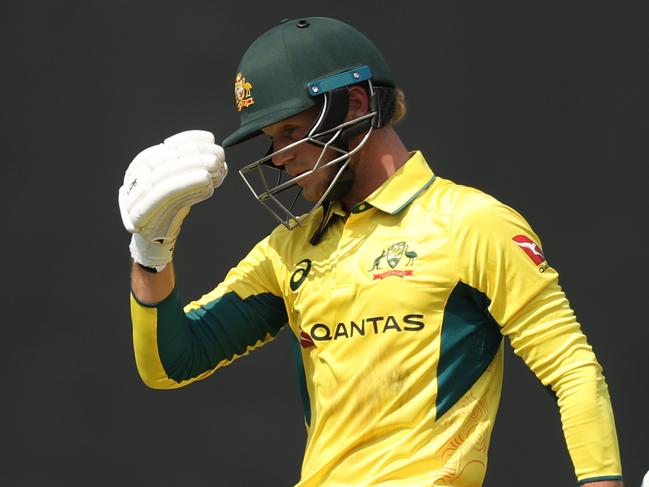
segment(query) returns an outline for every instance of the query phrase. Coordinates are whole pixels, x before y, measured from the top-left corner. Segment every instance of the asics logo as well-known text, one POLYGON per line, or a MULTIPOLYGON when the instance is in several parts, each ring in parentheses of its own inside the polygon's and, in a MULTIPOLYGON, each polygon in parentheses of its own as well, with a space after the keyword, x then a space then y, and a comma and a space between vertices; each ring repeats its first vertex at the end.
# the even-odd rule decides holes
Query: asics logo
POLYGON ((297 291, 297 290, 305 280, 311 268, 311 259, 304 259, 296 264, 296 269, 291 276, 289 284, 292 291, 297 291))

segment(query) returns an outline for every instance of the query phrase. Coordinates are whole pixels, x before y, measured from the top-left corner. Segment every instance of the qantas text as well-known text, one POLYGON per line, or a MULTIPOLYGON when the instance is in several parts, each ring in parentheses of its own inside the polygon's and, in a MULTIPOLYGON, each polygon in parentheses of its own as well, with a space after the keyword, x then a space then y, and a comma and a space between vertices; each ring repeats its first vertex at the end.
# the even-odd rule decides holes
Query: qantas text
POLYGON ((384 333, 390 331, 396 332, 407 331, 421 331, 424 327, 423 314, 407 314, 400 321, 392 315, 386 317, 382 316, 365 318, 360 320, 353 320, 348 323, 340 322, 335 326, 330 326, 323 323, 317 323, 312 326, 310 330, 310 335, 313 340, 320 341, 336 340, 342 338, 350 338, 356 336, 364 336, 367 334, 375 334, 384 333))

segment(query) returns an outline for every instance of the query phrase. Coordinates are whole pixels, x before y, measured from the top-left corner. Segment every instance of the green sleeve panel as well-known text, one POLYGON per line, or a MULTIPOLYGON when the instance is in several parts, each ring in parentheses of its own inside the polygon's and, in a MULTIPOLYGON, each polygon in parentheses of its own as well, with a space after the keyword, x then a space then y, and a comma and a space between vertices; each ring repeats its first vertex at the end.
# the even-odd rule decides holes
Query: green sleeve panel
POLYGON ((160 361, 168 377, 177 382, 192 379, 205 372, 230 362, 239 356, 245 355, 249 350, 274 337, 287 322, 287 315, 282 299, 268 293, 250 296, 242 300, 236 293, 231 291, 203 306, 185 313, 175 290, 171 296, 160 304, 157 309, 157 338, 160 361))
POLYGON ((441 336, 440 353, 438 368, 438 391, 436 405, 437 419, 441 418, 471 387, 485 371, 498 352, 502 339, 499 326, 488 311, 490 300, 482 293, 460 281, 451 293, 444 311, 441 336))
POLYGON ((131 292, 131 315, 133 326, 133 341, 137 369, 144 383, 153 389, 174 389, 207 377, 217 368, 228 364, 235 359, 272 340, 288 320, 282 299, 269 293, 259 293, 242 298, 232 290, 204 300, 201 304, 195 303, 191 309, 183 308, 175 289, 165 300, 153 306, 142 303, 131 292))
POLYGON ((148 306, 138 301, 132 292, 131 299, 131 314, 135 357, 139 374, 145 384, 154 389, 173 389, 207 377, 219 367, 227 365, 235 359, 272 340, 288 321, 286 307, 282 297, 283 267, 275 249, 266 238, 260 242, 233 268, 228 273, 224 280, 208 293, 184 306, 175 289, 166 299, 154 306, 148 306))
POLYGON ((296 368, 296 374, 298 387, 303 406, 305 423, 308 429, 311 423, 311 416, 310 399, 306 380, 306 376, 302 354, 300 345, 298 340, 293 333, 291 336, 291 341, 293 350, 293 354, 296 368))

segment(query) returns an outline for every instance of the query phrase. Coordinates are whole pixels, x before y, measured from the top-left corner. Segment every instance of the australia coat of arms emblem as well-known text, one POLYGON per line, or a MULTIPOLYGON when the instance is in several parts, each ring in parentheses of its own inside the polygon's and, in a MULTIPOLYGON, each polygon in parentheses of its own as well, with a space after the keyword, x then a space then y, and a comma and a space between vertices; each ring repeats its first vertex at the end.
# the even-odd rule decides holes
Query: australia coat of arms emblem
POLYGON ((237 106, 237 110, 240 111, 244 108, 248 107, 253 104, 254 104, 254 100, 251 94, 252 84, 246 80, 242 73, 237 73, 235 80, 234 89, 236 102, 237 106))

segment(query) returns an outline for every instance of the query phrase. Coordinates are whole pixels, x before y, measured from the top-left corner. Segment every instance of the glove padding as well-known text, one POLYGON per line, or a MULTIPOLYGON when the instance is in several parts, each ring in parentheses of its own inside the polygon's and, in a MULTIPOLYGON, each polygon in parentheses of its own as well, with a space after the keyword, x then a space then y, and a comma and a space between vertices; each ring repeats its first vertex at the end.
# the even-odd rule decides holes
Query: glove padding
POLYGON ((119 204, 122 220, 126 230, 133 234, 130 246, 131 254, 135 261, 145 266, 161 269, 172 260, 173 249, 182 223, 193 205, 208 198, 223 181, 228 172, 223 149, 215 143, 214 135, 206 131, 193 130, 180 133, 166 139, 163 143, 145 149, 134 158, 126 172, 123 185, 119 188, 119 204))

